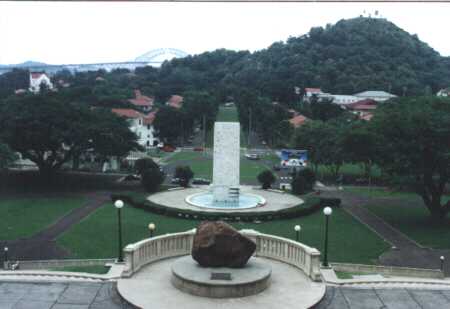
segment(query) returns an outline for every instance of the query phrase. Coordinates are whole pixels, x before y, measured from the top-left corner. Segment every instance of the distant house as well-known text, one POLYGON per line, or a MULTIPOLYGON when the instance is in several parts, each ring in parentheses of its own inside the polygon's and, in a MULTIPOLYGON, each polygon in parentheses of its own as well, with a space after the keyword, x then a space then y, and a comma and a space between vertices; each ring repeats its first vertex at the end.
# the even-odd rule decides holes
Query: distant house
POLYGON ((323 94, 324 94, 320 88, 305 88, 303 99, 305 101, 309 101, 314 97, 318 97, 323 94))
POLYGON ((438 91, 436 95, 439 97, 450 97, 450 87, 448 88, 442 89, 438 91))
POLYGON ((145 112, 149 112, 152 108, 154 103, 154 99, 150 97, 142 95, 140 90, 136 90, 134 91, 135 97, 134 99, 129 99, 128 102, 141 109, 145 112))
POLYGON ((351 95, 331 95, 331 96, 333 100, 332 102, 339 105, 345 105, 354 103, 361 100, 361 98, 351 95))
POLYGON ((357 115, 360 119, 369 121, 373 116, 373 111, 377 108, 378 102, 374 100, 370 99, 365 99, 356 102, 345 105, 345 109, 346 109, 357 115))
POLYGON ((46 74, 45 72, 30 72, 30 86, 29 91, 30 91, 34 93, 38 93, 40 90, 41 84, 45 84, 49 89, 53 89, 53 85, 49 78, 46 74))
POLYGON ((305 123, 310 119, 300 114, 295 114, 294 117, 289 120, 289 121, 294 128, 296 128, 300 127, 305 124, 305 123))
POLYGON ((359 98, 360 100, 365 99, 369 99, 374 100, 378 102, 383 102, 392 98, 398 97, 397 96, 384 91, 363 91, 365 92, 358 93, 354 95, 354 96, 359 98))
POLYGON ((172 95, 166 103, 167 106, 170 106, 174 108, 179 109, 182 107, 183 103, 183 97, 178 95, 172 95))
POLYGON ((142 146, 147 148, 155 146, 159 143, 159 139, 155 135, 155 131, 153 125, 156 116, 156 112, 150 113, 146 115, 135 110, 131 109, 112 109, 112 112, 121 117, 126 118, 130 125, 130 130, 135 133, 138 137, 138 143, 142 146))

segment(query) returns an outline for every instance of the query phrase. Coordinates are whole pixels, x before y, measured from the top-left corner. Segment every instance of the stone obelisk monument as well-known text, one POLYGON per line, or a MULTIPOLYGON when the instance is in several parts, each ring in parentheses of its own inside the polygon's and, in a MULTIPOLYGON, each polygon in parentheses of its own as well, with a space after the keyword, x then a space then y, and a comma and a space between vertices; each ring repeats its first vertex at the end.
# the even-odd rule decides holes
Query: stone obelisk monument
POLYGON ((212 191, 214 201, 221 202, 228 202, 233 203, 238 201, 239 197, 240 163, 240 124, 237 122, 216 122, 214 126, 214 142, 213 165, 213 176, 212 191))

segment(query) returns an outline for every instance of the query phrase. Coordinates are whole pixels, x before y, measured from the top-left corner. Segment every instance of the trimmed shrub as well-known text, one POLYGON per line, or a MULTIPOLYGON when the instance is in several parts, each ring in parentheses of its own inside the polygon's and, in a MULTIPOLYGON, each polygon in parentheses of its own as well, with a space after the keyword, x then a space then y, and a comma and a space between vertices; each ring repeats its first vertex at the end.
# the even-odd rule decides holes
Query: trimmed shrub
POLYGON ((142 175, 143 175, 144 172, 149 169, 158 169, 159 171, 159 167, 158 164, 153 161, 153 159, 149 158, 141 158, 136 161, 135 164, 134 168, 135 168, 137 174, 142 175))
POLYGON ((266 171, 262 171, 257 177, 257 180, 262 184, 262 188, 265 189, 266 189, 270 188, 273 183, 274 183, 276 179, 273 173, 269 170, 264 170, 266 171))
POLYGON ((291 185, 293 193, 297 195, 302 195, 306 193, 307 192, 306 190, 307 186, 306 181, 304 177, 299 177, 298 174, 293 178, 291 185))
POLYGON ((297 177, 302 177, 305 179, 306 187, 306 191, 312 191, 314 184, 316 180, 315 174, 314 174, 313 170, 309 168, 304 168, 306 169, 302 169, 297 172, 297 177))
POLYGON ((141 182, 144 188, 147 192, 156 192, 161 184, 163 183, 165 177, 165 173, 161 172, 159 168, 150 168, 143 171, 142 176, 141 182))
POLYGON ((315 181, 315 176, 314 172, 310 169, 309 168, 305 168, 300 170, 293 175, 293 180, 291 184, 293 193, 299 195, 300 195, 304 194, 313 190, 313 188, 315 181))
POLYGON ((177 166, 175 170, 175 174, 174 177, 180 179, 180 184, 181 186, 186 187, 188 186, 191 179, 193 178, 194 174, 190 167, 188 166, 177 166))

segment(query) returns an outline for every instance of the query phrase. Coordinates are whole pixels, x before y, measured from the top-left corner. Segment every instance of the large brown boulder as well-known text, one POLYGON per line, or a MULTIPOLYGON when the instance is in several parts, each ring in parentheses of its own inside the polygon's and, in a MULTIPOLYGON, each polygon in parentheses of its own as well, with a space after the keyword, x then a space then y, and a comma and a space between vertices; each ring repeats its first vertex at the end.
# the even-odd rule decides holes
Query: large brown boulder
POLYGON ((204 221, 198 226, 194 237, 192 251, 192 256, 202 267, 224 267, 239 268, 244 267, 247 262, 254 252, 256 248, 256 244, 247 237, 242 235, 232 227, 226 223, 221 221, 213 222, 204 221))

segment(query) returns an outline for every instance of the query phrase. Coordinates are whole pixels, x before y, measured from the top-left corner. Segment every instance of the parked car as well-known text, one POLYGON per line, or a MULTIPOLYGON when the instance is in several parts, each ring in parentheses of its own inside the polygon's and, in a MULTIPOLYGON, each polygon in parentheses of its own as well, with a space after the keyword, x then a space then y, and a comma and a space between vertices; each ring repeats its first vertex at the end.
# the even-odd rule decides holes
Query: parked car
POLYGON ((210 180, 202 178, 195 178, 192 180, 192 184, 201 185, 209 185, 211 183, 210 180))
POLYGON ((123 180, 126 181, 137 181, 141 180, 141 177, 138 175, 132 174, 128 174, 130 175, 125 176, 123 180))
POLYGON ((202 151, 205 149, 202 147, 196 147, 195 146, 194 151, 202 151))
POLYGON ((280 171, 281 169, 282 168, 278 165, 274 165, 273 168, 274 171, 280 171))
POLYGON ((258 154, 245 154, 245 157, 250 160, 259 160, 260 158, 258 154))
POLYGON ((172 178, 171 180, 171 184, 178 184, 176 185, 180 184, 180 181, 182 181, 178 178, 172 178))
POLYGON ((168 152, 173 152, 175 151, 176 147, 169 145, 164 145, 162 148, 163 151, 168 152))

